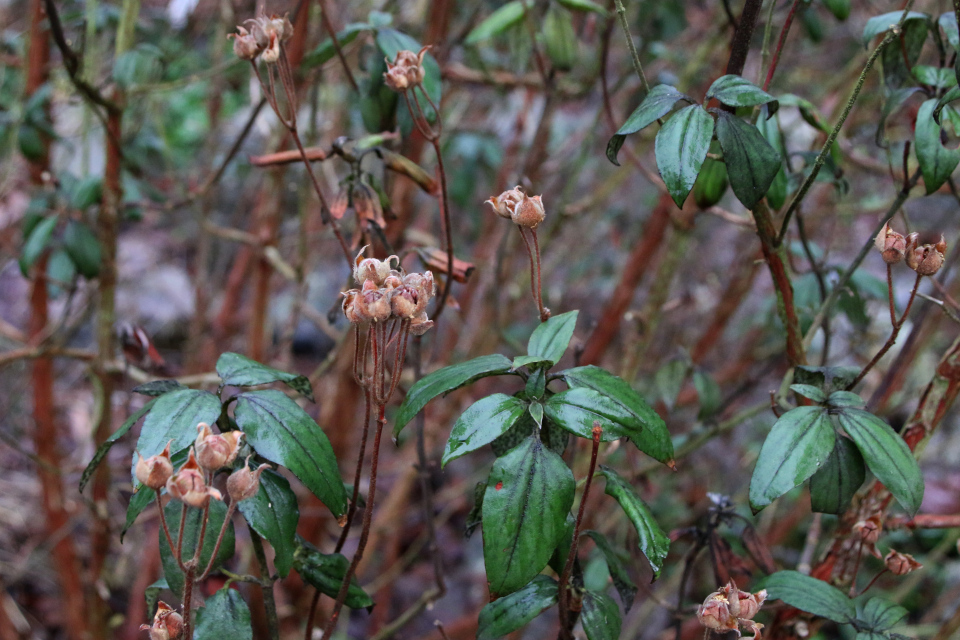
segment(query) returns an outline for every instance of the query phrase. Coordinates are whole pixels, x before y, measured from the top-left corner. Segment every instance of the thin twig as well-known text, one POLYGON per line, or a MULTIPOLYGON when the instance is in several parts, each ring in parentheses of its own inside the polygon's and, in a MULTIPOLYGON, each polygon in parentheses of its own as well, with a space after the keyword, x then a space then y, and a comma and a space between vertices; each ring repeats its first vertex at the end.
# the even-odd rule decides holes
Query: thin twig
POLYGON ((640 61, 639 55, 631 36, 625 14, 625 9, 622 0, 615 0, 616 11, 630 52, 634 68, 640 80, 645 95, 651 90, 647 80, 640 61))

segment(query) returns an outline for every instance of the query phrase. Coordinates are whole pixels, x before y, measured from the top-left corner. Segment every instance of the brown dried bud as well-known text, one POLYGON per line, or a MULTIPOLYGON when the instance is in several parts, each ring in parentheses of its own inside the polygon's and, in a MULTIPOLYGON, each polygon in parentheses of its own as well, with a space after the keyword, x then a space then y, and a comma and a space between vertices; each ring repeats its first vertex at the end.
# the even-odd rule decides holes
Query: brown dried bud
POLYGON ((197 425, 198 435, 194 444, 197 460, 201 467, 209 471, 213 471, 232 464, 236 458, 240 447, 240 441, 244 434, 240 431, 232 431, 222 434, 213 434, 209 426, 202 422, 197 425))
POLYGON ((721 592, 717 591, 710 594, 700 607, 698 608, 697 615, 701 624, 708 629, 720 631, 736 630, 738 625, 735 617, 731 615, 728 602, 726 598, 721 592))
POLYGON ((409 82, 405 70, 396 66, 391 67, 388 61, 388 71, 384 73, 384 82, 387 87, 396 92, 404 92, 409 86, 409 82))
POLYGON ((421 336, 434 326, 434 322, 430 320, 425 312, 424 312, 412 320, 409 330, 414 336, 421 336))
POLYGON ((420 305, 420 297, 418 289, 408 285, 402 285, 393 291, 391 297, 391 306, 393 314, 399 318, 408 319, 412 319, 419 315, 424 309, 425 304, 420 305))
POLYGON ((896 264, 903 260, 906 250, 906 238, 901 234, 890 229, 889 225, 885 224, 875 239, 875 247, 881 252, 884 262, 888 264, 896 264))
MULTIPOLYGON (((906 256, 906 262, 908 266, 922 276, 931 276, 938 272, 943 265, 946 248, 946 244, 942 235, 938 242, 931 244, 918 245, 915 237, 913 243, 908 245, 906 256)), ((917 234, 910 234, 911 238, 917 234)))
POLYGON ((342 305, 342 309, 347 320, 352 324, 358 324, 364 321, 363 320, 358 313, 355 304, 360 292, 356 289, 351 289, 340 294, 344 296, 344 299, 342 305))
POLYGON ((273 40, 269 46, 263 51, 261 58, 265 63, 272 64, 278 62, 280 55, 280 44, 278 40, 273 40))
POLYGON ((246 60, 254 60, 261 52, 262 48, 258 43, 256 37, 250 34, 245 28, 238 26, 236 34, 229 34, 227 37, 234 40, 233 49, 236 56, 241 59, 246 60))
POLYGON ((179 471, 168 479, 166 486, 168 492, 172 498, 180 500, 186 504, 198 508, 202 508, 206 506, 211 498, 218 500, 222 499, 220 492, 206 485, 203 473, 197 461, 193 450, 191 450, 187 461, 179 471))
POLYGON ((331 215, 334 219, 339 220, 344 216, 349 206, 349 194, 348 189, 341 187, 330 206, 330 211, 331 215))
POLYGON ((368 247, 364 246, 356 257, 353 275, 357 283, 362 286, 368 281, 372 281, 377 287, 382 286, 386 278, 391 275, 392 271, 390 265, 391 261, 395 259, 399 262, 398 256, 390 256, 387 260, 383 261, 371 258, 366 259, 362 257, 364 250, 368 247))
POLYGON ((384 82, 391 90, 402 92, 421 84, 425 76, 425 71, 422 65, 425 54, 430 47, 426 45, 417 53, 407 50, 398 51, 393 62, 387 61, 388 70, 384 75, 384 82))
POLYGON ((139 630, 148 630, 150 640, 177 640, 181 638, 183 630, 183 617, 163 601, 159 601, 152 625, 141 625, 139 630))
POLYGON ((403 283, 402 278, 398 275, 391 274, 384 280, 383 287, 389 290, 398 289, 403 283))
POLYGON ((915 560, 911 554, 904 554, 891 549, 889 553, 884 557, 884 561, 886 568, 896 575, 905 575, 917 569, 921 569, 923 565, 915 560))
POLYGON ((873 545, 877 543, 882 532, 882 523, 879 516, 874 515, 867 519, 856 523, 853 528, 857 531, 864 543, 869 545, 873 545))
POLYGON ((545 211, 541 200, 542 196, 536 196, 530 197, 523 193, 523 198, 514 208, 511 216, 514 223, 520 226, 532 229, 534 229, 545 219, 545 211))
POLYGON ((390 302, 391 296, 389 291, 379 289, 363 291, 357 300, 356 307, 359 315, 364 318, 376 322, 381 322, 389 319, 392 311, 390 302))
POLYGON ((232 473, 227 480, 227 492, 233 502, 237 502, 251 498, 255 496, 259 489, 259 479, 264 470, 270 467, 264 463, 254 470, 248 468, 250 457, 248 457, 243 466, 232 473))
POLYGON ((739 637, 739 626, 754 633, 754 638, 759 639, 763 625, 752 620, 762 606, 767 597, 766 589, 752 594, 738 589, 732 579, 726 586, 710 594, 698 610, 698 618, 703 626, 713 630, 722 631, 736 631, 739 637))
POLYGON ((495 212, 501 217, 511 220, 515 206, 520 203, 525 194, 519 185, 514 188, 506 191, 485 201, 493 207, 495 212))
POLYGON ((135 469, 135 474, 139 482, 151 489, 159 489, 165 486, 166 482, 173 475, 173 468, 170 453, 170 442, 168 442, 165 448, 160 454, 143 459, 138 450, 137 454, 139 459, 135 469))

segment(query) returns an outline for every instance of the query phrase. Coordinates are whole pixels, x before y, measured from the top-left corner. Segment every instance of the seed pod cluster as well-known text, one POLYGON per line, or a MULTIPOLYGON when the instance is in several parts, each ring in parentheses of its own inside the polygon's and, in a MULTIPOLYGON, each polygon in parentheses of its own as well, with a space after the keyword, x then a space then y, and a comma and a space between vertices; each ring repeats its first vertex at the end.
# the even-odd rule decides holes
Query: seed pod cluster
POLYGON ((517 225, 530 229, 535 229, 545 218, 545 211, 541 195, 533 196, 528 196, 520 185, 484 201, 492 206, 496 214, 504 218, 512 220, 517 225))
POLYGON ((430 45, 424 47, 417 53, 407 50, 398 51, 393 62, 386 60, 388 71, 384 73, 384 81, 387 87, 394 91, 401 93, 422 84, 425 76, 423 60, 430 45))
POLYGON ((708 629, 721 632, 735 631, 740 635, 739 627, 754 633, 754 639, 759 640, 763 625, 753 621, 754 616, 758 613, 767 597, 767 590, 751 593, 738 590, 732 579, 728 585, 710 594, 699 608, 697 612, 698 618, 702 625, 708 629))
POLYGON ((406 274, 402 269, 394 269, 390 266, 396 255, 384 261, 368 258, 364 259, 360 253, 355 261, 354 278, 360 288, 343 292, 343 311, 350 324, 362 324, 368 322, 380 323, 393 319, 409 321, 411 334, 422 335, 434 325, 428 318, 426 308, 429 301, 436 293, 436 286, 431 272, 406 274))
POLYGON ((228 35, 234 42, 234 52, 237 57, 244 60, 254 60, 260 55, 266 63, 274 63, 278 61, 280 54, 280 43, 288 41, 293 34, 293 26, 286 13, 282 18, 274 14, 268 18, 264 13, 253 19, 246 20, 242 26, 237 26, 237 33, 228 35))
POLYGON ((931 276, 937 273, 942 266, 947 248, 943 235, 936 243, 919 244, 919 234, 915 232, 905 236, 891 229, 886 223, 875 239, 874 246, 881 252, 884 262, 891 265, 904 261, 908 267, 921 276, 931 276))

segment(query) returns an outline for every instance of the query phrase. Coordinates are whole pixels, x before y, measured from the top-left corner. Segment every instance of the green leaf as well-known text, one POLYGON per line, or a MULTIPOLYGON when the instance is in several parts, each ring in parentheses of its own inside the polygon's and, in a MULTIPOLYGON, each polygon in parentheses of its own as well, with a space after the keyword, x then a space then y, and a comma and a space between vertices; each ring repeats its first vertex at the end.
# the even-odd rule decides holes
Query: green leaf
POLYGON ((19 262, 21 273, 28 278, 30 269, 43 253, 47 246, 57 223, 57 216, 50 216, 43 219, 33 227, 24 245, 19 262))
POLYGON ((602 6, 590 0, 558 0, 558 3, 568 9, 578 11, 593 12, 605 16, 607 15, 607 10, 602 6))
POLYGON ((263 472, 260 478, 260 489, 254 497, 238 502, 237 508, 255 531, 269 541, 275 552, 274 564, 281 577, 286 577, 291 569, 296 548, 295 538, 299 514, 297 499, 286 479, 278 473, 268 469, 263 472))
POLYGON ((604 535, 597 531, 589 530, 583 533, 594 541, 605 559, 610 576, 623 604, 625 611, 629 612, 638 590, 629 576, 622 553, 614 549, 604 535))
MULTIPOLYGON (((893 11, 869 19, 865 26, 861 40, 864 47, 866 47, 870 40, 875 36, 886 32, 891 26, 896 25, 899 21, 904 11, 893 11)), ((924 13, 914 11, 910 11, 907 15, 905 22, 916 20, 921 20, 925 22, 929 22, 930 16, 924 13)))
POLYGON ((538 427, 543 428, 543 418, 544 412, 543 405, 539 402, 531 402, 528 408, 529 414, 536 423, 538 427))
POLYGON ((837 514, 843 513, 849 505, 853 496, 863 483, 865 478, 865 468, 863 458, 853 442, 845 437, 837 437, 834 449, 823 466, 810 479, 811 506, 814 512, 837 514))
MULTIPOLYGON (((227 514, 227 507, 223 501, 211 499, 209 503, 209 519, 203 540, 199 561, 199 571, 205 569, 213 554, 217 538, 227 514)), ((173 593, 182 593, 184 584, 184 575, 178 566, 163 530, 161 527, 158 533, 163 571, 173 593)), ((196 550, 203 519, 204 510, 188 506, 183 536, 182 551, 184 563, 193 558, 196 550)), ((235 549, 234 527, 232 521, 227 527, 213 566, 214 570, 233 557, 235 549)), ((183 504, 178 501, 170 500, 164 508, 168 527, 175 545, 177 540, 183 504)))
POLYGON ((149 382, 136 386, 131 390, 135 393, 152 397, 157 397, 175 391, 188 389, 176 380, 164 379, 149 382))
POLYGON ((953 69, 936 67, 925 65, 917 65, 912 68, 912 72, 915 79, 924 84, 932 86, 936 88, 944 88, 956 86, 957 82, 953 69))
MULTIPOLYGON (((332 39, 327 39, 319 44, 314 50, 306 54, 301 62, 301 66, 306 69, 318 67, 333 59, 336 55, 336 50, 332 39)), ((345 26, 344 29, 337 33, 337 41, 341 47, 345 47, 354 41, 360 33, 367 31, 371 29, 371 25, 364 23, 352 23, 345 26)))
POLYGON ((551 317, 547 321, 540 324, 532 333, 528 343, 528 355, 546 359, 555 364, 561 359, 568 346, 573 334, 579 312, 575 310, 551 317))
POLYGON ((67 225, 64 234, 64 247, 80 274, 87 278, 95 278, 99 275, 101 264, 101 255, 100 244, 92 230, 85 224, 74 221, 70 221, 67 225))
POLYGON ((715 98, 721 103, 729 106, 740 107, 756 106, 769 103, 770 105, 766 114, 766 118, 772 117, 779 107, 779 102, 772 96, 741 76, 737 75, 724 75, 713 82, 706 94, 706 99, 715 98))
POLYGON ((513 0, 503 5, 471 30, 464 41, 466 45, 474 45, 482 41, 504 32, 522 20, 526 10, 525 3, 518 0, 513 0))
POLYGON ((671 411, 674 406, 675 402, 690 369, 690 362, 685 359, 680 358, 669 361, 659 368, 654 375, 654 386, 658 393, 659 398, 671 411))
POLYGON ((699 105, 690 105, 680 110, 666 122, 656 136, 655 145, 655 153, 658 169, 671 196, 677 206, 681 207, 695 182, 705 159, 714 133, 714 119, 699 105))
POLYGON ((840 408, 846 407, 862 408, 866 403, 860 396, 854 393, 846 391, 836 391, 830 394, 827 400, 828 406, 840 408))
MULTIPOLYGON (((936 108, 934 110, 933 115, 934 121, 938 124, 940 124, 942 111, 946 106, 948 104, 960 98, 960 87, 953 87, 948 91, 938 100, 936 108)), ((914 88, 914 92, 920 89, 914 88)))
POLYGON ((960 150, 945 148, 941 142, 941 127, 933 120, 933 112, 937 104, 937 99, 929 99, 922 104, 917 114, 915 130, 915 152, 922 173, 927 194, 937 191, 947 180, 960 162, 960 150))
POLYGON ((863 619, 870 627, 874 631, 886 631, 895 625, 908 614, 908 610, 903 607, 878 597, 874 597, 869 600, 864 607, 863 612, 863 619))
POLYGON ((780 571, 767 578, 766 587, 769 599, 778 599, 789 605, 806 612, 841 623, 850 623, 856 619, 856 611, 853 602, 841 591, 821 580, 793 571, 780 571))
POLYGON ((216 369, 223 381, 223 386, 233 386, 240 387, 260 385, 280 381, 301 394, 313 403, 315 401, 309 379, 305 376, 284 372, 262 364, 251 359, 236 353, 227 352, 222 354, 216 364, 216 369))
POLYGON ((558 586, 556 581, 546 575, 538 575, 528 584, 521 589, 484 606, 479 615, 477 633, 477 640, 493 640, 504 636, 526 625, 558 600, 558 586))
MULTIPOLYGON (((294 555, 294 568, 304 581, 315 587, 322 593, 332 598, 337 597, 350 563, 346 557, 339 553, 329 554, 322 553, 317 549, 298 536, 297 541, 298 546, 294 555)), ((371 597, 362 589, 354 575, 348 589, 345 605, 353 609, 359 609, 372 607, 374 603, 371 597)))
POLYGON ((838 20, 842 21, 846 20, 850 13, 851 8, 850 4, 850 0, 823 0, 824 4, 838 20))
POLYGON ((94 176, 89 176, 81 180, 74 186, 70 195, 70 207, 82 211, 95 204, 99 204, 102 199, 102 178, 94 176))
POLYGON ((395 438, 409 421, 432 399, 484 377, 509 373, 512 367, 511 361, 501 354, 492 354, 443 368, 426 375, 411 387, 396 414, 393 434, 395 438))
POLYGON ((27 122, 23 122, 18 129, 17 140, 19 149, 22 155, 29 160, 35 161, 39 161, 43 159, 45 154, 45 145, 39 129, 34 124, 27 122))
POLYGON ((835 366, 819 367, 800 365, 795 368, 794 381, 799 384, 807 384, 819 387, 826 393, 845 388, 858 376, 860 369, 856 367, 839 367, 835 366))
POLYGON ((98 447, 90 461, 82 473, 78 490, 81 494, 97 467, 98 467, 114 444, 121 438, 145 415, 151 411, 157 400, 154 399, 149 401, 138 411, 132 415, 112 434, 98 447))
POLYGON ((894 39, 891 45, 884 48, 880 56, 883 73, 884 84, 889 88, 898 88, 906 84, 913 84, 911 70, 917 63, 924 44, 928 35, 930 25, 929 20, 909 20, 904 23, 898 38, 894 39))
POLYGON ((602 429, 601 441, 605 442, 627 437, 642 450, 649 440, 644 438, 643 430, 644 426, 635 413, 597 390, 583 387, 575 387, 551 396, 544 405, 545 414, 556 425, 578 436, 589 440, 593 438, 593 428, 596 421, 602 429))
POLYGON ((51 253, 47 263, 46 276, 48 279, 48 288, 51 292, 51 297, 57 295, 61 288, 66 288, 70 287, 76 276, 76 268, 74 263, 66 252, 60 248, 51 253))
POLYGON ((155 613, 160 593, 164 590, 169 590, 169 586, 165 578, 161 577, 145 589, 144 595, 147 613, 155 613))
POLYGON ((679 91, 673 86, 662 84, 653 87, 631 114, 626 121, 609 141, 606 148, 606 156, 614 165, 621 166, 617 159, 618 153, 624 142, 626 136, 641 130, 664 116, 672 110, 677 101, 683 99, 693 103, 693 99, 679 91))
POLYGON ((236 422, 245 435, 245 440, 261 456, 286 467, 338 517, 345 513, 347 500, 346 494, 332 447, 327 437, 317 423, 301 408, 283 393, 276 390, 263 390, 239 394, 234 414, 236 422))
POLYGON ((827 395, 818 387, 812 385, 802 384, 792 384, 789 388, 798 394, 811 400, 819 404, 825 403, 827 399, 827 395))
POLYGON ((707 419, 713 415, 720 406, 722 400, 720 387, 711 376, 699 370, 695 370, 693 374, 693 382, 698 396, 698 400, 700 407, 698 414, 698 419, 703 420, 707 419))
POLYGON ((217 396, 205 391, 189 389, 167 393, 159 397, 144 421, 136 448, 139 453, 145 458, 161 453, 171 440, 171 453, 175 454, 188 448, 196 440, 198 423, 214 424, 221 414, 221 404, 217 396))
POLYGON ((250 611, 239 591, 228 588, 223 588, 207 599, 203 607, 198 610, 194 635, 194 640, 252 640, 253 636, 250 611))
POLYGON ((960 34, 958 30, 955 12, 951 10, 942 14, 938 20, 939 27, 943 30, 947 37, 948 42, 955 50, 960 48, 960 34))
POLYGON ((568 369, 562 372, 565 382, 572 388, 586 388, 595 390, 612 402, 618 404, 625 411, 631 413, 641 429, 630 438, 640 450, 659 461, 671 465, 674 457, 673 443, 664 421, 627 382, 603 369, 592 365, 568 369))
POLYGON ((663 563, 669 552, 670 540, 657 523, 649 509, 629 483, 612 469, 604 465, 600 465, 599 469, 606 479, 605 493, 616 499, 637 531, 639 539, 639 547, 650 563, 655 578, 659 577, 663 563))
POLYGON ((912 516, 919 510, 924 492, 924 484, 922 474, 915 458, 903 438, 881 419, 861 409, 845 408, 837 413, 835 417, 839 424, 856 445, 862 455, 868 468, 886 487, 908 513, 912 516))
POLYGON ((748 209, 752 209, 760 199, 764 197, 781 167, 781 155, 764 138, 757 128, 725 111, 718 111, 717 134, 723 153, 732 190, 741 203, 748 209))
POLYGON ((544 367, 548 368, 554 364, 549 358, 545 358, 541 356, 528 355, 514 357, 511 369, 516 370, 525 367, 532 369, 544 367))
POLYGON ((751 479, 749 497, 751 508, 755 514, 777 498, 804 482, 825 463, 835 444, 835 435, 833 427, 827 416, 827 410, 819 406, 803 406, 788 411, 775 423, 763 445, 751 479))
POLYGON ((441 466, 470 452, 474 451, 491 442, 511 428, 527 410, 526 404, 517 398, 497 392, 474 403, 462 414, 453 427, 442 457, 441 466))
MULTIPOLYGON (((721 161, 715 160, 708 157, 704 162, 693 189, 694 200, 701 209, 706 209, 717 204, 726 192, 729 183, 725 164, 721 161)), ((715 151, 719 151, 719 145, 715 151)))
POLYGON ((581 621, 588 640, 619 640, 622 622, 618 606, 612 598, 606 594, 587 590, 584 594, 582 604, 581 621))
POLYGON ((579 56, 579 43, 573 24, 571 13, 560 5, 550 5, 543 19, 541 32, 545 51, 556 71, 567 71, 572 70, 579 56))
POLYGON ((124 526, 121 530, 120 537, 121 544, 126 533, 135 522, 137 518, 151 503, 155 498, 155 492, 141 488, 141 490, 131 494, 127 509, 124 526))
POLYGON ((491 593, 499 597, 516 592, 528 583, 546 566, 564 531, 564 524, 573 502, 575 483, 572 473, 560 456, 547 449, 535 436, 530 438, 496 461, 489 477, 483 503, 483 537, 484 559, 491 593))

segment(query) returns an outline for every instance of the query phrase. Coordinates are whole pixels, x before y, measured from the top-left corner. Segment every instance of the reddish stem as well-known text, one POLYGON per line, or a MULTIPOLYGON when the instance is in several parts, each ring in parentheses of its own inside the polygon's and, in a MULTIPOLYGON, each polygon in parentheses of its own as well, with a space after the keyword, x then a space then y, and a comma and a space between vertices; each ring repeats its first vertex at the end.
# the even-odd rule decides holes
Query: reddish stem
POLYGON ((794 0, 792 4, 780 34, 777 46, 769 67, 765 81, 762 88, 765 92, 769 87, 779 62, 784 45, 791 26, 797 11, 800 0, 794 0))

